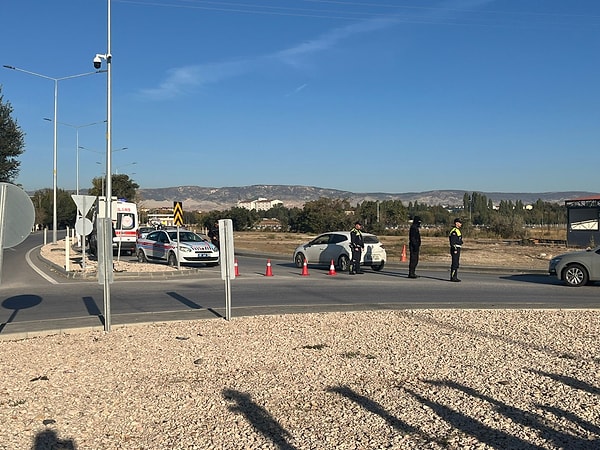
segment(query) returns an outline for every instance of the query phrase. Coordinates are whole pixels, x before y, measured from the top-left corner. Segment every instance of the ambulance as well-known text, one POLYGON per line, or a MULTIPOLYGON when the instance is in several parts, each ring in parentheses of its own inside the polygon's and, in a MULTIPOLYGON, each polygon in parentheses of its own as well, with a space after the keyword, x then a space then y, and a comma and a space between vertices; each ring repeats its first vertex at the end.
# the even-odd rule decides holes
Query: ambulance
MULTIPOLYGON (((113 237, 113 253, 117 255, 122 254, 129 255, 133 255, 135 251, 137 238, 137 231, 139 227, 137 204, 113 197, 111 202, 112 212, 111 216, 114 230, 113 237)), ((105 197, 102 196, 97 198, 93 213, 93 220, 94 228, 89 238, 89 245, 90 251, 93 255, 97 255, 97 240, 96 233, 97 227, 96 222, 98 218, 104 218, 106 209, 105 197)))

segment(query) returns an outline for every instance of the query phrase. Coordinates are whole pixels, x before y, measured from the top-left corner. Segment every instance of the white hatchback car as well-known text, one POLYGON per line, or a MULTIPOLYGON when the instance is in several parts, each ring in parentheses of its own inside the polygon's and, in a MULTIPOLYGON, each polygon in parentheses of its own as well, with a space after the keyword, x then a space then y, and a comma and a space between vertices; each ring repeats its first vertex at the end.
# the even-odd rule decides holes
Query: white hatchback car
MULTIPOLYGON (((344 231, 323 233, 309 242, 301 245, 294 250, 293 258, 295 265, 299 268, 303 267, 305 259, 308 264, 330 266, 332 260, 339 271, 348 271, 351 254, 350 245, 350 232, 344 231)), ((362 233, 365 246, 361 260, 361 266, 370 266, 373 270, 378 271, 382 270, 388 257, 383 246, 375 235, 367 233, 362 233)))
POLYGON ((208 240, 197 234, 187 230, 179 230, 179 246, 177 241, 178 235, 177 230, 170 229, 168 230, 158 230, 148 233, 146 237, 137 240, 136 249, 138 261, 143 263, 148 261, 161 262, 166 262, 173 267, 178 263, 204 263, 210 266, 218 265, 219 259, 219 250, 211 243, 208 240))

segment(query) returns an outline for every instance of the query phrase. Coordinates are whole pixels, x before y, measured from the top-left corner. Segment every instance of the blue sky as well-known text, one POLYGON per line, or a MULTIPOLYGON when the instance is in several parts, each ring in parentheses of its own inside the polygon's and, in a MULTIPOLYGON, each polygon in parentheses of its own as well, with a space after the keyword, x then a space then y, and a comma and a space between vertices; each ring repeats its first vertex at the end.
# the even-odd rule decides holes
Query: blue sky
MULTIPOLYGON (((443 189, 493 192, 600 191, 598 172, 600 161, 600 0, 228 0, 112 0, 113 150, 113 166, 116 172, 129 174, 143 188, 189 185, 217 187, 262 184, 306 185, 354 191, 399 193, 443 189)), ((8 0, 2 6, 0 63, 57 78, 93 71, 92 57, 107 50, 107 0, 8 0)), ((104 173, 105 125, 80 126, 106 119, 106 74, 100 74, 58 81, 58 121, 73 126, 58 126, 58 188, 76 189, 76 128, 79 134, 80 188, 91 187, 91 179, 104 173)), ((54 82, 1 67, 0 82, 4 99, 13 105, 13 115, 27 136, 18 182, 28 191, 52 186, 53 124, 42 119, 53 117, 54 82)))

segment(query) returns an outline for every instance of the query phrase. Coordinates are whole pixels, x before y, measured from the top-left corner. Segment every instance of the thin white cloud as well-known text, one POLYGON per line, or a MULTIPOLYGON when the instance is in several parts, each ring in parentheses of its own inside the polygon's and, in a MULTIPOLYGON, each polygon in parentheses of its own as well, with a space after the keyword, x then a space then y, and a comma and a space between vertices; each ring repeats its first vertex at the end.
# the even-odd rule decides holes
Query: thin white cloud
MULTIPOLYGON (((376 31, 407 21, 406 15, 401 20, 391 16, 387 18, 380 18, 363 21, 334 29, 314 39, 274 53, 250 59, 237 60, 186 66, 170 69, 167 73, 166 79, 154 88, 143 89, 139 91, 142 96, 151 100, 161 100, 173 98, 198 89, 208 84, 215 83, 251 72, 263 67, 266 61, 274 61, 294 67, 299 67, 308 56, 331 49, 341 42, 357 35, 376 31)), ((493 2, 496 0, 450 0, 443 3, 444 8, 432 10, 428 18, 433 23, 440 23, 453 17, 460 11, 466 8, 476 8, 493 2)), ((302 85, 298 92, 307 85, 302 85)))
POLYGON ((173 98, 208 84, 217 82, 247 73, 252 65, 250 61, 242 60, 230 61, 188 66, 170 69, 167 73, 167 78, 155 88, 144 89, 140 90, 140 94, 148 99, 159 100, 173 98))
POLYGON ((253 71, 262 66, 265 61, 273 60, 293 66, 298 66, 300 57, 328 50, 336 45, 341 41, 360 33, 371 32, 393 24, 388 20, 375 19, 335 29, 313 40, 272 54, 259 56, 253 59, 230 61, 180 67, 168 70, 166 79, 156 87, 140 90, 140 94, 147 99, 156 100, 161 100, 173 98, 206 85, 245 74, 253 71))
POLYGON ((305 83, 297 87, 286 95, 286 97, 290 97, 290 96, 298 94, 300 92, 305 89, 308 85, 309 84, 305 83))
POLYGON ((298 66, 298 58, 304 56, 328 50, 334 47, 340 42, 359 34, 375 31, 392 25, 396 22, 388 19, 375 19, 353 24, 343 27, 335 29, 318 37, 318 38, 298 45, 278 52, 269 57, 276 58, 287 64, 294 66, 298 66))

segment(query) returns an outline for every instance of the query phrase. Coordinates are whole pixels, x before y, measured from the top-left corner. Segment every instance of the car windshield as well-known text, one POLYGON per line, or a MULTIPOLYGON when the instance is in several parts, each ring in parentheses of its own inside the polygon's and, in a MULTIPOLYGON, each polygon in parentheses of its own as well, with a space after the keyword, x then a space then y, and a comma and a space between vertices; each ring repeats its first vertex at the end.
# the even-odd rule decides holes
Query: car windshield
MULTIPOLYGON (((182 232, 181 230, 179 233, 181 243, 182 242, 205 242, 205 240, 200 236, 192 232, 186 231, 182 232)), ((176 241, 177 239, 177 231, 169 231, 168 233, 170 239, 176 241)))

